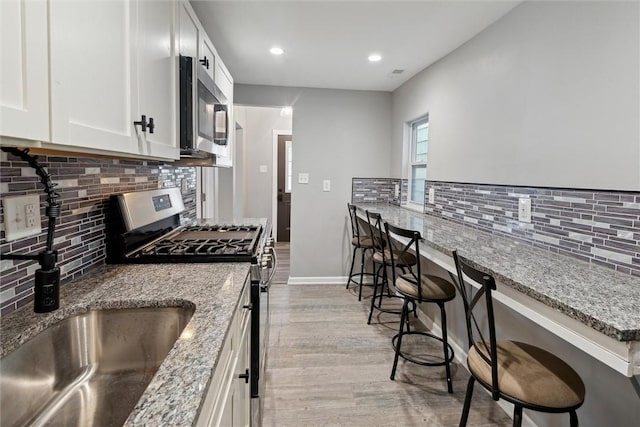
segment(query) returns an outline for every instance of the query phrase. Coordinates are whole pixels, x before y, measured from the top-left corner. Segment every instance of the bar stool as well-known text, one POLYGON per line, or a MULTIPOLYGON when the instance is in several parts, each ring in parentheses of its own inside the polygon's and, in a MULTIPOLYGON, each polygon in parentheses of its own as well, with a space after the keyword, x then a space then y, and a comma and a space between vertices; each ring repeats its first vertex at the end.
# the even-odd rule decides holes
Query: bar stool
POLYGON ((358 300, 361 301, 362 293, 363 279, 365 275, 372 275, 372 273, 365 273, 365 256, 367 251, 371 250, 373 253, 374 247, 371 237, 362 232, 360 222, 356 212, 356 206, 348 203, 347 205, 351 223, 353 254, 346 289, 349 289, 349 287, 352 282, 359 285, 359 293, 358 300), (361 259, 360 272, 353 273, 357 249, 361 251, 361 259), (353 277, 356 276, 360 276, 360 280, 358 283, 353 277))
POLYGON ((578 420, 576 410, 583 404, 585 396, 585 386, 580 377, 571 367, 558 357, 540 348, 521 342, 496 339, 492 295, 492 291, 496 289, 496 283, 492 276, 477 269, 464 260, 454 250, 453 254, 458 276, 457 286, 463 298, 469 344, 467 363, 471 376, 468 382, 460 426, 466 426, 475 380, 491 393, 493 400, 503 399, 514 404, 513 426, 521 426, 523 408, 550 413, 559 413, 570 412, 570 426, 578 427, 578 420), (483 312, 482 324, 477 320, 474 311, 477 305, 483 305, 486 310, 486 320, 483 312), (464 281, 466 277, 482 285, 474 294, 473 287, 464 281), (486 322, 487 326, 482 329, 489 334, 487 341, 480 326, 486 322), (478 304, 482 299, 484 293, 484 304, 478 304))
MULTIPOLYGON (((383 229, 383 223, 382 216, 378 213, 372 212, 367 210, 366 212, 368 223, 374 246, 374 253, 372 258, 374 274, 374 289, 367 324, 371 323, 372 316, 375 309, 383 312, 395 314, 401 314, 401 309, 390 309, 381 307, 386 287, 386 298, 404 298, 400 295, 391 293, 388 280, 387 268, 392 267, 391 254, 389 247, 394 242, 387 242, 386 235, 383 229), (380 292, 378 295, 378 280, 382 274, 382 282, 380 286, 380 292), (376 298, 378 301, 376 305, 376 298)), ((406 253, 402 258, 396 259, 395 267, 399 268, 404 273, 418 262, 416 258, 412 253, 406 253)), ((416 312, 416 308, 414 304, 413 309, 414 315, 416 312)))
POLYGON ((387 240, 390 243, 394 240, 403 242, 400 249, 395 248, 393 244, 389 245, 391 256, 393 280, 397 292, 404 297, 399 332, 392 341, 395 352, 394 362, 390 378, 394 380, 399 357, 416 364, 427 366, 445 366, 448 392, 453 394, 450 364, 454 356, 453 349, 448 342, 445 303, 454 299, 456 294, 454 285, 445 279, 435 276, 421 273, 419 246, 421 236, 418 231, 399 228, 388 223, 384 223, 387 240), (418 304, 424 302, 437 304, 441 313, 441 320, 442 338, 431 333, 418 331, 410 331, 408 321, 408 303, 418 304), (433 338, 443 343, 443 359, 433 362, 419 360, 402 353, 401 347, 403 337, 407 335, 420 335, 433 338), (417 261, 416 268, 411 270, 407 274, 397 275, 395 267, 395 260, 400 259, 411 251, 414 251, 417 261), (405 331, 405 323, 407 323, 407 330, 405 331))

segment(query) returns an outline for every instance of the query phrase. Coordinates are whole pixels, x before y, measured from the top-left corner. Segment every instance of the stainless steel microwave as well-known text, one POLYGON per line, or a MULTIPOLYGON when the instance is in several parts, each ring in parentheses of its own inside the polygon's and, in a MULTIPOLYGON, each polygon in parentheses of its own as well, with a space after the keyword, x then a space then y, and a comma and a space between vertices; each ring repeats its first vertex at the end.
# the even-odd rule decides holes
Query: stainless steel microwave
POLYGON ((179 72, 180 78, 180 152, 182 157, 195 157, 200 158, 209 156, 213 154, 225 154, 229 133, 228 107, 226 98, 204 68, 198 62, 194 62, 193 57, 180 56, 179 72), (194 67, 196 78, 194 82, 194 67))

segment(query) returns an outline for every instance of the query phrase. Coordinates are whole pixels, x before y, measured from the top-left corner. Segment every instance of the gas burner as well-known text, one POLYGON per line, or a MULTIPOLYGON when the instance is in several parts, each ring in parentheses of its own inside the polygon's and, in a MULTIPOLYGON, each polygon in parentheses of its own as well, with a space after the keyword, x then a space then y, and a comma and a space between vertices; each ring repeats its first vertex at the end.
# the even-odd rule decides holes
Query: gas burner
POLYGON ((153 245, 144 249, 141 253, 142 256, 157 255, 187 256, 236 255, 251 255, 253 251, 252 240, 224 239, 218 239, 212 240, 206 239, 184 240, 177 240, 169 239, 160 241, 153 245))
POLYGON ((218 232, 222 233, 227 232, 253 232, 258 230, 259 226, 247 225, 199 225, 195 226, 189 226, 185 227, 184 231, 195 231, 218 232))

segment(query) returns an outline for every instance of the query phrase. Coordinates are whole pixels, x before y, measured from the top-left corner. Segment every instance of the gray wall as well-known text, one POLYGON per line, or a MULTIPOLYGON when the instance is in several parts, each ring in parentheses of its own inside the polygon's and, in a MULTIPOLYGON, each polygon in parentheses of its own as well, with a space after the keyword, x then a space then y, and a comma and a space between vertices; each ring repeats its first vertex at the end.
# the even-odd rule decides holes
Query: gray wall
MULTIPOLYGON (((273 188, 273 130, 286 130, 291 131, 292 125, 291 116, 285 117, 280 116, 280 108, 270 108, 241 106, 235 105, 235 110, 238 115, 236 119, 243 128, 244 148, 243 176, 244 186, 244 217, 264 217, 271 218, 272 214, 273 188), (267 172, 260 172, 260 165, 267 165, 267 172)), ((234 99, 238 101, 237 94, 234 99)))
POLYGON ((466 44, 413 78, 393 93, 392 177, 406 177, 406 165, 402 158, 403 124, 428 112, 430 116, 429 180, 539 186, 631 190, 640 190, 640 15, 638 2, 525 2, 466 44))
MULTIPOLYGON (((292 105, 293 109, 293 162, 294 182, 292 190, 291 255, 291 278, 304 278, 312 282, 314 277, 337 278, 346 275, 348 253, 350 246, 346 231, 346 205, 351 199, 351 177, 383 177, 389 175, 391 94, 384 92, 355 91, 276 87, 248 85, 236 85, 234 91, 235 103, 245 105, 278 106, 292 105), (310 174, 310 184, 297 184, 297 177, 300 172, 310 174), (325 178, 331 180, 331 192, 322 192, 322 182, 325 178)), ((246 127, 245 139, 248 145, 250 128, 246 127)), ((250 156, 246 156, 248 169, 250 156)))

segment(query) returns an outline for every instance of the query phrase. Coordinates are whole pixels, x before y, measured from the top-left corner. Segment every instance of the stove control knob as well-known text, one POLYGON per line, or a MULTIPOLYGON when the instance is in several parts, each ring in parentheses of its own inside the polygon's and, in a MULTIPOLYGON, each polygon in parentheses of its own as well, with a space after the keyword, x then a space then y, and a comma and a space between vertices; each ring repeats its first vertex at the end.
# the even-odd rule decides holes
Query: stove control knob
POLYGON ((271 268, 273 264, 273 260, 271 255, 269 254, 265 254, 264 256, 263 254, 261 265, 264 268, 271 268))
POLYGON ((268 248, 270 248, 274 246, 274 239, 271 237, 270 237, 266 239, 265 246, 268 248))

